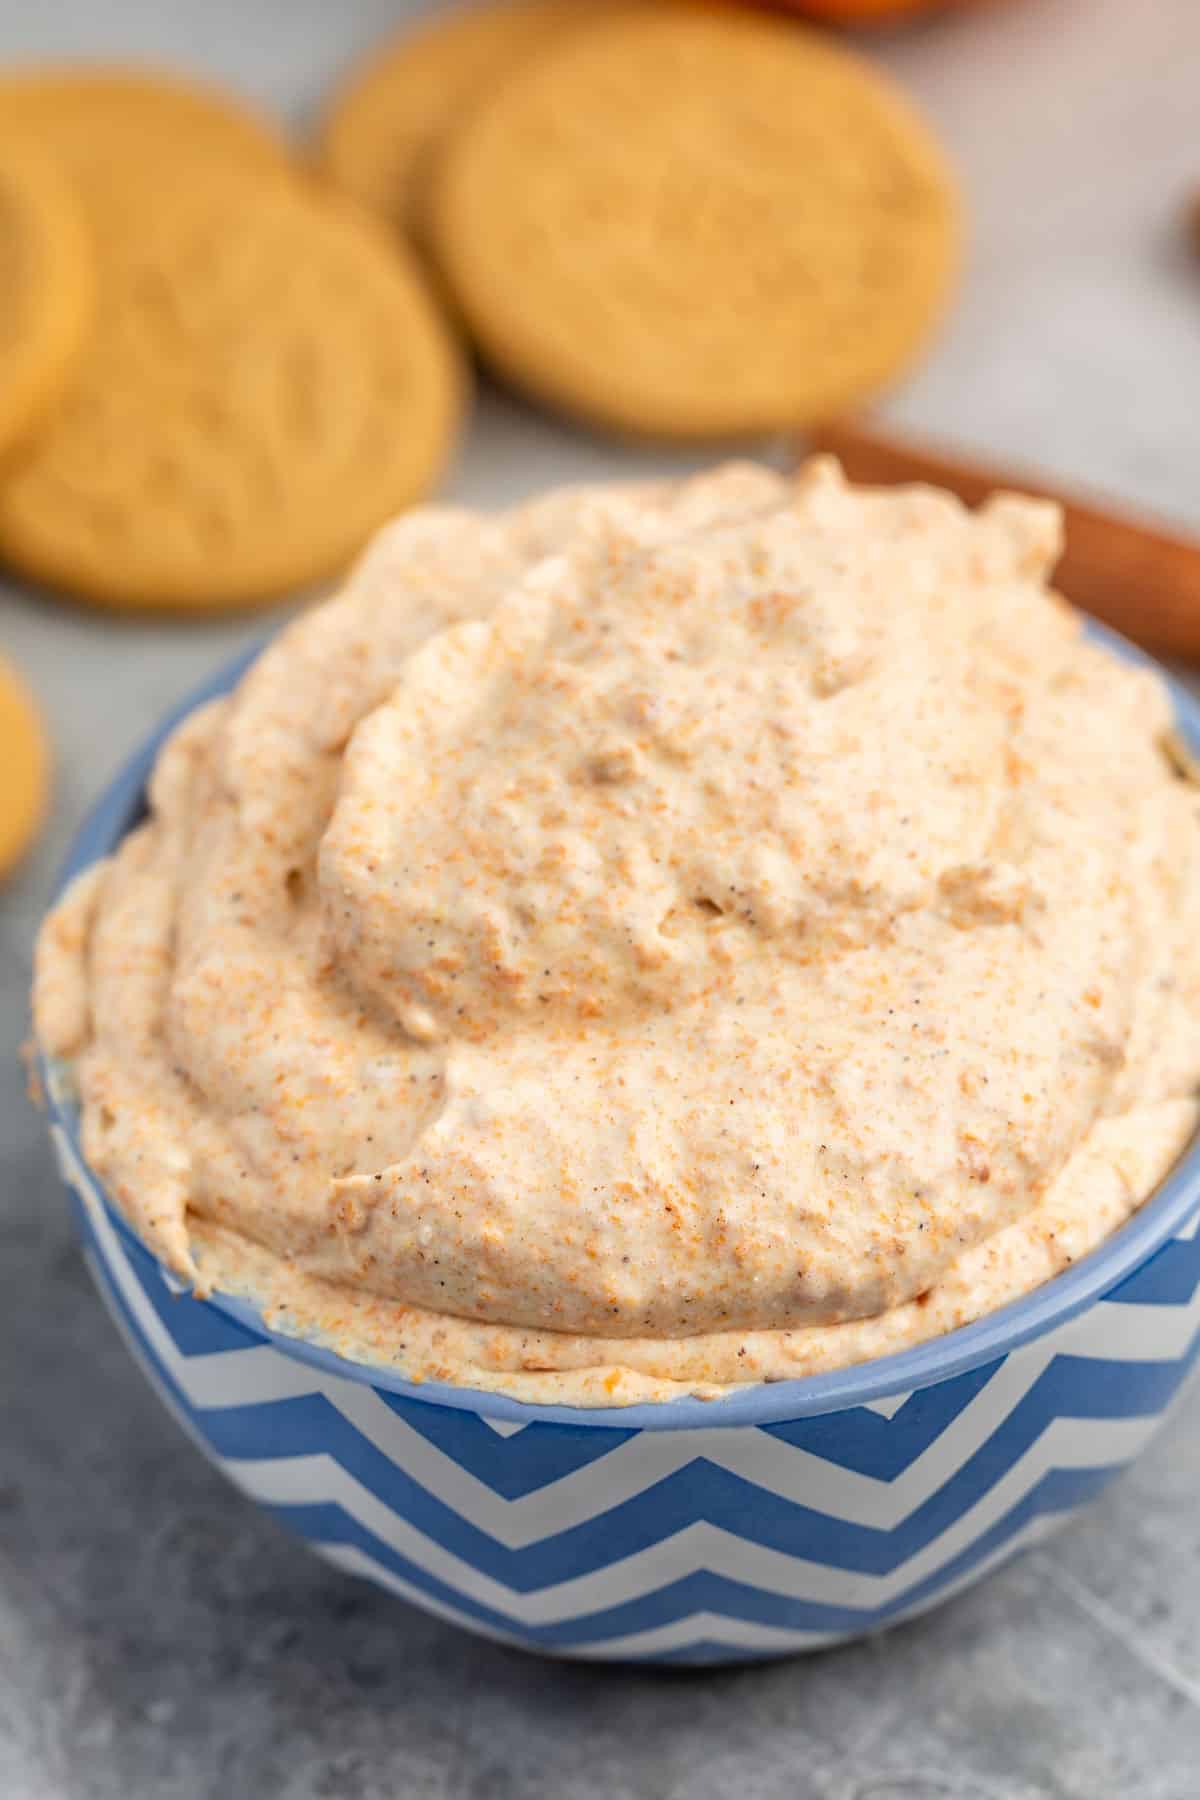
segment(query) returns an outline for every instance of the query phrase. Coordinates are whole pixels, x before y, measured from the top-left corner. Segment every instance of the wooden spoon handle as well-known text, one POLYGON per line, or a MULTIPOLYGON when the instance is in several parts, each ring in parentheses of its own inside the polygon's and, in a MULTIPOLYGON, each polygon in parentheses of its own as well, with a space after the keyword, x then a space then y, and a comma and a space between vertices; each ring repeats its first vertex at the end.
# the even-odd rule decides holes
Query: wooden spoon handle
POLYGON ((1200 540, 1188 538, 1161 523, 1139 520, 1111 509, 1106 503, 1064 493, 1031 472, 1000 467, 948 447, 936 447, 848 422, 819 428, 808 440, 808 448, 837 455, 850 479, 870 484, 921 482, 947 488, 973 507, 997 490, 1025 492, 1056 501, 1065 511, 1066 547, 1056 575, 1056 586, 1075 604, 1149 649, 1180 657, 1200 658, 1200 540))

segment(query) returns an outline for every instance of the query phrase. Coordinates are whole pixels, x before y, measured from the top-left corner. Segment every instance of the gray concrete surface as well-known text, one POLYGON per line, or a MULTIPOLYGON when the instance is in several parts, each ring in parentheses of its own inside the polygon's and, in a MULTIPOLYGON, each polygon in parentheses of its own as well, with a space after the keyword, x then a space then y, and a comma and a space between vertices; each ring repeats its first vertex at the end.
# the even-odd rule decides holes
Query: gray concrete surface
MULTIPOLYGON (((0 896, 0 1800, 525 1800, 1042 1800, 1197 1800, 1200 1784, 1200 1395, 1195 1389, 1139 1468, 1070 1534, 926 1621, 864 1647, 750 1672, 663 1676, 555 1666, 483 1645, 323 1568, 225 1489, 158 1408, 90 1292, 13 1055, 24 1026, 29 943, 56 861, 85 803, 162 708, 259 626, 139 627, 94 619, 13 589, 0 589, 0 646, 26 668, 51 714, 61 759, 55 819, 21 880, 0 896)), ((1200 273, 1178 241, 1178 204, 1200 180, 1200 7, 1192 0, 1001 0, 879 48, 940 122, 967 177, 976 236, 963 299, 933 358, 894 402, 893 414, 1105 485, 1200 525, 1200 273)), ((0 0, 0 56, 89 51, 157 56, 232 82, 267 103, 301 116, 336 69, 403 9, 382 0, 75 0, 71 6, 0 0)), ((453 485, 467 500, 495 502, 556 478, 670 465, 672 460, 615 450, 486 395, 453 485)))

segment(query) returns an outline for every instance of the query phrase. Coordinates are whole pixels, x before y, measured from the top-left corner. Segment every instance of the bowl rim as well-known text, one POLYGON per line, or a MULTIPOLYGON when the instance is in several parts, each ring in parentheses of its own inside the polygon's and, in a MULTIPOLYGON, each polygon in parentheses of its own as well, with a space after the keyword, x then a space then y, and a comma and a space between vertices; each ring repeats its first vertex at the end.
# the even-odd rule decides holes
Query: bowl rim
MULTIPOLYGON (((713 1399, 693 1397, 594 1407, 535 1403, 492 1391, 436 1381, 412 1381, 387 1366, 350 1359, 320 1344, 273 1329, 253 1302, 219 1291, 200 1300, 289 1357, 322 1371, 418 1402, 440 1405, 515 1426, 549 1422, 589 1428, 670 1430, 782 1424, 851 1409, 940 1384, 1001 1358, 1079 1316, 1145 1263, 1173 1236, 1200 1205, 1200 1132, 1161 1184, 1123 1226, 1074 1264, 1039 1287, 971 1323, 912 1347, 828 1372, 746 1385, 745 1390, 713 1399)), ((111 852, 142 815, 147 782, 161 745, 182 720, 201 705, 231 690, 269 641, 269 637, 244 650, 193 689, 148 735, 103 791, 76 834, 54 885, 54 899, 93 863, 111 852)), ((180 1284, 126 1221, 82 1156, 75 1109, 65 1103, 40 1046, 38 1054, 50 1123, 64 1133, 117 1231, 152 1255, 167 1286, 177 1290, 180 1284)), ((1118 657, 1156 670, 1167 683, 1182 739, 1200 757, 1200 704, 1166 668, 1111 630, 1088 620, 1087 631, 1118 657)))

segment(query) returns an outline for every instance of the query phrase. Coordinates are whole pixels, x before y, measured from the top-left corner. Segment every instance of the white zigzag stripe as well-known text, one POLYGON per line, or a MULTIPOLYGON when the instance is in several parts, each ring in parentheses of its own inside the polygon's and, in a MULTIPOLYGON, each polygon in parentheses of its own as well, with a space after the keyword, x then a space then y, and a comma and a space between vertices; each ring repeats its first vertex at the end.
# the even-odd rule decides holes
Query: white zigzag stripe
MULTIPOLYGON (((375 1583, 456 1626, 509 1646, 522 1646, 520 1634, 500 1631, 406 1582, 354 1546, 328 1544, 306 1539, 304 1545, 325 1561, 347 1573, 375 1583)), ((166 1410, 209 1462, 222 1466, 204 1437, 198 1432, 161 1379, 155 1366, 144 1357, 121 1311, 111 1297, 99 1257, 86 1249, 84 1255, 103 1304, 132 1356, 142 1370, 166 1410)))
MULTIPOLYGON (((364 1385, 338 1380, 288 1360, 270 1346, 190 1358, 181 1355, 146 1299, 110 1224, 102 1213, 93 1222, 115 1280, 155 1353, 196 1408, 320 1394, 384 1454, 429 1490, 446 1498, 457 1513, 508 1549, 521 1549, 593 1515, 597 1476, 603 1466, 605 1510, 629 1500, 701 1456, 789 1501, 877 1530, 894 1530, 990 1437, 1051 1362, 1055 1348, 1031 1347, 1009 1358, 974 1399, 911 1466, 889 1483, 838 1467, 761 1432, 718 1428, 674 1433, 642 1433, 609 1455, 515 1501, 501 1497, 409 1426, 364 1385)), ((1190 1342, 1192 1323, 1189 1308, 1120 1307, 1122 1314, 1147 1314, 1147 1330, 1172 1319, 1172 1346, 1180 1355, 1190 1342)))
POLYGON ((267 1505, 322 1502, 336 1504, 380 1541, 453 1588, 528 1625, 555 1623, 636 1598, 650 1587, 705 1570, 807 1602, 878 1607, 897 1599, 907 1588, 935 1574, 1017 1505, 1049 1471, 1124 1463, 1140 1451, 1157 1419, 1105 1423, 1057 1420, 1006 1475, 947 1530, 886 1575, 847 1571, 766 1547, 702 1521, 607 1566, 524 1594, 485 1574, 402 1519, 326 1454, 251 1462, 239 1459, 221 1462, 229 1478, 253 1498, 267 1505))
POLYGON ((308 1547, 328 1563, 345 1573, 368 1581, 454 1625, 498 1643, 528 1649, 528 1642, 517 1629, 510 1634, 451 1606, 403 1579, 354 1546, 309 1541, 308 1547))
MULTIPOLYGON (((594 1644, 549 1646, 551 1653, 579 1659, 628 1657, 677 1649, 704 1639, 724 1644, 730 1648, 774 1650, 781 1654, 813 1648, 825 1648, 856 1634, 800 1633, 698 1611, 667 1625, 642 1632, 598 1640, 594 1644)), ((416 1605, 436 1611, 438 1615, 499 1642, 529 1645, 519 1634, 507 1634, 432 1599, 352 1545, 315 1546, 324 1559, 346 1572, 372 1581, 416 1605)))
POLYGON ((895 1415, 907 1402, 912 1396, 912 1391, 899 1393, 863 1403, 865 1409, 874 1412, 888 1420, 892 1419, 895 1415))
POLYGON ((103 1305, 130 1354, 149 1382, 158 1398, 180 1428, 210 1463, 216 1461, 211 1445, 176 1402, 152 1360, 145 1357, 122 1311, 110 1294, 111 1273, 101 1257, 86 1248, 83 1255, 103 1305))
POLYGON ((1112 1359, 1124 1363, 1147 1363, 1178 1360, 1189 1348, 1200 1306, 1200 1285, 1187 1305, 1164 1305, 1148 1303, 1099 1302, 1053 1333, 1053 1353, 1101 1360, 1112 1359))
POLYGON ((1175 1234, 1175 1239, 1179 1241, 1193 1241, 1200 1230, 1200 1208, 1198 1208, 1180 1228, 1175 1234))
MULTIPOLYGON (((602 1482, 606 1509, 633 1498, 700 1457, 782 1499, 877 1531, 895 1529, 941 1487, 949 1473, 965 1464, 1025 1396, 1054 1357, 1051 1349, 1010 1358, 965 1409, 905 1471, 889 1482, 843 1468, 762 1432, 716 1428, 676 1433, 643 1433, 602 1458, 516 1501, 503 1500, 437 1451, 364 1388, 334 1402, 391 1459, 433 1491, 451 1494, 455 1510, 509 1549, 523 1549, 593 1513, 598 1482, 602 1482)), ((1190 1341, 1190 1329, 1175 1334, 1180 1355, 1190 1341)))
MULTIPOLYGON (((662 1626, 579 1645, 550 1645, 551 1654, 586 1660, 660 1655, 702 1641, 729 1649, 784 1654, 827 1648, 862 1635, 857 1628, 835 1633, 791 1630, 701 1611, 662 1626)), ((377 1583, 406 1600, 436 1612, 439 1616, 500 1642, 528 1644, 518 1635, 503 1632, 430 1597, 352 1545, 314 1545, 320 1555, 343 1571, 377 1583)), ((888 1627, 923 1615, 970 1586, 1021 1550, 1040 1543, 1060 1529, 1070 1513, 1038 1517, 957 1578, 885 1622, 888 1627)))

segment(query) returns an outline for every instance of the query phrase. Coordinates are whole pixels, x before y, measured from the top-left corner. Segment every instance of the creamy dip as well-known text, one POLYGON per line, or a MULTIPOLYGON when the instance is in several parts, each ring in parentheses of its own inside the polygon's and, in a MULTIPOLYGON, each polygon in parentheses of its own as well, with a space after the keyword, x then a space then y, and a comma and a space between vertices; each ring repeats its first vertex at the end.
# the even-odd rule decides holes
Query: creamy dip
POLYGON ((152 1248, 194 1285, 253 1294, 275 1323, 406 1373, 584 1405, 656 1398, 835 1368, 945 1332, 1040 1284, 1123 1222, 1162 1177, 1196 1127, 1200 1047, 1200 802, 1169 756, 1170 704, 1162 682, 1085 640, 1076 615, 1046 588, 1060 529, 1052 507, 1002 496, 974 514, 932 489, 855 490, 823 459, 791 481, 739 464, 682 484, 567 490, 502 517, 426 508, 385 530, 338 597, 285 630, 229 696, 191 715, 158 759, 147 822, 72 889, 42 930, 35 983, 36 1028, 46 1050, 75 1065, 86 1158, 152 1248))

